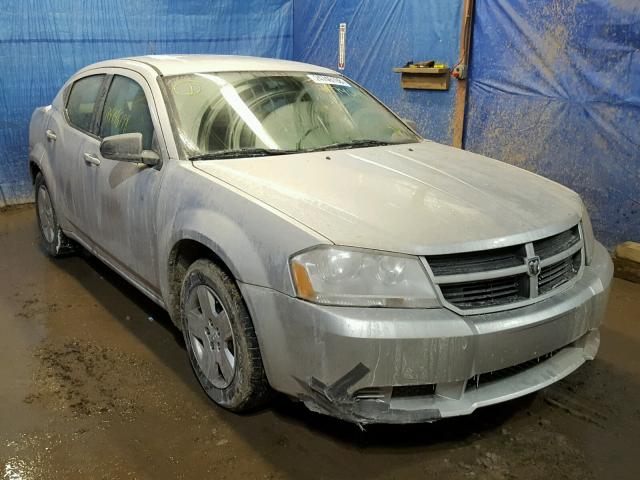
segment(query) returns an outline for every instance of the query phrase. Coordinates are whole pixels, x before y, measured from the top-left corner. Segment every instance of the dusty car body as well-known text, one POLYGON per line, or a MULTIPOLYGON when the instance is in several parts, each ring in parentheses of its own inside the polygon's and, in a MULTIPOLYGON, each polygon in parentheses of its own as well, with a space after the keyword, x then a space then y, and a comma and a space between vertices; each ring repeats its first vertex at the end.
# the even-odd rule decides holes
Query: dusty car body
MULTIPOLYGON (((561 379, 595 356, 613 268, 608 253, 594 238, 588 216, 579 195, 561 185, 515 167, 482 156, 421 139, 395 117, 384 120, 402 142, 322 148, 300 148, 301 141, 323 144, 318 133, 299 135, 298 151, 270 155, 268 151, 281 143, 275 136, 314 105, 301 93, 294 102, 309 103, 280 118, 281 126, 262 129, 268 116, 255 121, 248 111, 243 73, 270 78, 269 85, 305 82, 312 91, 334 96, 366 95, 354 84, 328 69, 296 62, 225 56, 147 56, 103 62, 84 68, 70 78, 50 105, 34 111, 30 128, 29 168, 37 181, 41 230, 52 253, 62 253, 72 240, 84 246, 170 313, 177 327, 188 330, 189 307, 206 316, 204 308, 187 306, 200 299, 184 280, 194 262, 205 257, 227 274, 240 296, 259 347, 259 359, 270 388, 301 400, 312 410, 359 423, 411 423, 467 414, 480 407, 525 395, 561 379), (266 150, 249 155, 191 155, 185 118, 200 107, 199 97, 214 82, 239 122, 250 127, 256 145, 266 150), (105 103, 115 79, 121 76, 138 83, 150 111, 142 137, 117 138, 127 114, 105 103), (93 76, 96 102, 69 112, 74 84, 93 76), (116 137, 115 152, 125 141, 148 143, 126 162, 103 156, 116 137), (109 136, 101 135, 105 121, 110 127, 109 136), (70 122, 70 113, 86 130, 70 122)), ((207 332, 205 343, 184 335, 195 371, 208 394, 226 407, 229 379, 240 381, 238 358, 240 332, 232 321, 227 348, 207 332), (223 369, 220 350, 237 357, 223 369), (199 359, 211 358, 215 368, 197 367, 199 359)), ((207 300, 219 311, 233 317, 233 309, 213 281, 207 300)), ((213 132, 233 121, 207 109, 213 132)), ((131 111, 137 100, 125 100, 123 110, 131 111)), ((272 95, 270 113, 282 108, 272 95)))

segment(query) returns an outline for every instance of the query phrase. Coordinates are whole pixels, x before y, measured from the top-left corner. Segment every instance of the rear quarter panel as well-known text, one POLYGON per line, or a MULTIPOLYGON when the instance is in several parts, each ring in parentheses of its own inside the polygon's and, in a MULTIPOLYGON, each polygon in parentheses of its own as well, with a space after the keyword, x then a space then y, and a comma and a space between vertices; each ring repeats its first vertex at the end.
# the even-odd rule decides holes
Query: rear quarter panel
POLYGON ((63 187, 59 163, 64 160, 63 147, 65 143, 65 123, 63 115, 64 103, 64 92, 71 80, 68 80, 55 97, 50 105, 36 108, 32 115, 29 130, 29 163, 37 166, 41 170, 47 184, 49 191, 59 222, 63 229, 68 231, 66 205, 63 199, 63 187), (57 139, 54 143, 47 140, 46 132, 49 128, 57 134, 57 139))
POLYGON ((34 164, 41 168, 41 164, 43 157, 46 153, 46 137, 45 133, 49 122, 52 105, 37 107, 32 114, 29 127, 29 165, 34 164))

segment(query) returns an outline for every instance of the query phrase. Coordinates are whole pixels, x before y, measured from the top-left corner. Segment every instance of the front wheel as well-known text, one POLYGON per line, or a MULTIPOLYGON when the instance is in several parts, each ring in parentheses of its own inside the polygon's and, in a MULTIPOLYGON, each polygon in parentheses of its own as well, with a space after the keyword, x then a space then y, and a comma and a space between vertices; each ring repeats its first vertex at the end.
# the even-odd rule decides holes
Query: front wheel
POLYGON ((211 399, 224 408, 238 412, 246 411, 262 404, 270 397, 271 392, 263 366, 258 343, 252 321, 236 284, 227 274, 210 260, 200 259, 193 263, 185 275, 181 293, 181 307, 182 327, 187 351, 194 371, 201 385, 211 399))
POLYGON ((75 244, 62 231, 58 223, 56 214, 52 203, 50 194, 42 173, 38 173, 35 180, 35 190, 37 217, 39 230, 45 249, 50 256, 56 257, 75 251, 75 244))

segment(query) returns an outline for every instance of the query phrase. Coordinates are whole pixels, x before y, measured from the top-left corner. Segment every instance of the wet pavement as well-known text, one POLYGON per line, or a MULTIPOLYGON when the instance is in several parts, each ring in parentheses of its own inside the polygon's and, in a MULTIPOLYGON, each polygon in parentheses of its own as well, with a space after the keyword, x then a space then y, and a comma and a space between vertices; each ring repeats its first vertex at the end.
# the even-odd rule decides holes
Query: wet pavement
POLYGON ((253 414, 240 416, 224 411, 208 400, 191 372, 180 333, 172 326, 167 314, 98 261, 86 255, 53 260, 46 257, 39 245, 33 208, 26 207, 0 212, 0 477, 6 480, 98 478, 245 478, 268 479, 301 478, 432 478, 543 479, 640 478, 640 285, 615 279, 599 357, 567 378, 542 392, 504 404, 479 410, 471 416, 414 426, 370 426, 363 432, 355 426, 314 414, 284 398, 253 414))

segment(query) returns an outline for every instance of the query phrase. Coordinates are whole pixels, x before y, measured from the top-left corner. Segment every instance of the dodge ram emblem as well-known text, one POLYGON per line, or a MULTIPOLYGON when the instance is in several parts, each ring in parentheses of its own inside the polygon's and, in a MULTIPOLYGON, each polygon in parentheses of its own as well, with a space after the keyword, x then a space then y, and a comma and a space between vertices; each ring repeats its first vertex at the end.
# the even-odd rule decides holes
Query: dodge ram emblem
POLYGON ((532 257, 528 259, 527 264, 528 270, 528 274, 531 276, 537 276, 540 272, 540 259, 537 255, 536 257, 532 257))

